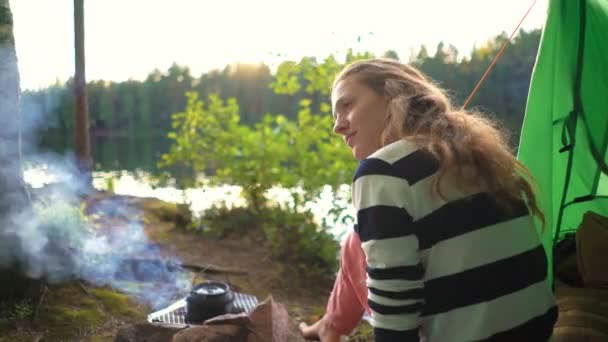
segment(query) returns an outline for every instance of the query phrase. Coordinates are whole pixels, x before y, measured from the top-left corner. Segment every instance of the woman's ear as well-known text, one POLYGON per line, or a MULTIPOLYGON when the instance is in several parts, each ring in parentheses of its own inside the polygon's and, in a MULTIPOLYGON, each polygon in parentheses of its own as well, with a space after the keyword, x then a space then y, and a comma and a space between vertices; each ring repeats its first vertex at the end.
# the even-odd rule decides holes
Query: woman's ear
POLYGON ((388 104, 385 111, 384 127, 381 136, 381 146, 387 145, 401 138, 402 133, 401 128, 402 125, 399 123, 400 117, 396 116, 393 111, 388 104))

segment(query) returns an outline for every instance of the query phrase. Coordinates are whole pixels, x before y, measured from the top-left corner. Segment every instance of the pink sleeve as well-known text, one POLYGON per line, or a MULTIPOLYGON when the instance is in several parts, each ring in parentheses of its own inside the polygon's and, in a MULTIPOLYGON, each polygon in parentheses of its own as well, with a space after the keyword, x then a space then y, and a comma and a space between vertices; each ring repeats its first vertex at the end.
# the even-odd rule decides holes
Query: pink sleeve
POLYGON ((340 263, 340 268, 331 294, 327 304, 326 313, 326 317, 333 326, 336 331, 343 335, 348 335, 357 327, 365 311, 369 311, 367 300, 366 271, 366 264, 365 257, 358 234, 353 231, 348 236, 342 248, 340 263))

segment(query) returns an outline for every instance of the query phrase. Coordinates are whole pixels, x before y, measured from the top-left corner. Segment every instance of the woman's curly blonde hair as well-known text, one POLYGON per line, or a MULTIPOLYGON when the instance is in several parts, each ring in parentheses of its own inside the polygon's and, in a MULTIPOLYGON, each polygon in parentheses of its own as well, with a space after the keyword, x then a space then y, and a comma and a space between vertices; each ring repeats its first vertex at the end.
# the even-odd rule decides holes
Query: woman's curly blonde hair
POLYGON ((385 146, 390 136, 411 139, 419 146, 432 154, 439 162, 439 175, 434 187, 437 193, 441 196, 441 180, 448 170, 455 171, 462 182, 482 189, 493 195, 496 200, 507 207, 511 207, 521 200, 525 200, 531 212, 541 220, 544 228, 545 218, 537 203, 534 187, 534 180, 528 169, 516 159, 509 147, 505 135, 498 127, 494 121, 487 118, 480 112, 473 112, 453 107, 446 93, 425 75, 413 67, 391 59, 378 59, 359 60, 345 67, 334 80, 334 88, 339 81, 352 77, 388 99, 387 115, 381 143, 385 146))

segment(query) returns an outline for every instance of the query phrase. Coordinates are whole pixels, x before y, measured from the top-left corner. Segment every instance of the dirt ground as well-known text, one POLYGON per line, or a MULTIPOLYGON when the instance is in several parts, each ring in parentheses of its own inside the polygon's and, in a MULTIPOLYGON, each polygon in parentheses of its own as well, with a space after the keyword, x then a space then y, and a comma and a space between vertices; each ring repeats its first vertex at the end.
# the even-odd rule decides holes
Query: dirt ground
MULTIPOLYGON (((229 283, 237 291, 253 295, 261 301, 270 296, 276 301, 285 305, 290 317, 293 331, 297 332, 297 325, 303 321, 311 323, 319 319, 322 315, 333 284, 333 277, 326 277, 325 279, 313 278, 295 271, 292 266, 271 257, 261 238, 254 233, 221 239, 206 237, 198 233, 183 228, 184 220, 177 206, 154 199, 140 199, 129 197, 122 197, 125 201, 142 209, 145 230, 148 238, 160 247, 161 254, 177 258, 185 265, 212 266, 220 269, 237 270, 236 274, 231 272, 201 275, 207 280, 219 280, 229 283)), ((355 332, 347 341, 366 341, 369 335, 363 327, 361 332, 355 332)), ((294 335, 293 342, 304 341, 300 336, 294 335)))
MULTIPOLYGON (((331 282, 308 279, 294 272, 290 272, 290 266, 272 259, 260 240, 251 235, 218 240, 204 237, 199 234, 178 229, 164 223, 157 224, 147 224, 146 229, 149 237, 161 247, 161 252, 167 255, 176 256, 185 264, 205 266, 212 265, 220 269, 237 270, 237 275, 231 272, 215 274, 204 274, 203 277, 208 280, 218 280, 230 283, 235 290, 256 296, 261 301, 272 295, 274 300, 283 304, 287 307, 292 323, 295 332, 298 322, 305 321, 310 323, 321 316, 332 286, 331 282)), ((294 341, 304 341, 304 339, 294 337, 294 341)))
MULTIPOLYGON (((86 214, 91 216, 96 229, 121 229, 129 221, 135 219, 142 223, 149 244, 158 246, 162 256, 178 257, 182 264, 198 266, 204 269, 210 266, 227 272, 210 273, 197 271, 193 284, 201 280, 219 280, 229 283, 234 290, 256 296, 260 302, 272 295, 274 301, 286 306, 291 322, 292 342, 305 341, 297 332, 297 325, 303 321, 311 323, 322 316, 333 282, 332 277, 316 279, 296 271, 288 263, 272 258, 264 245, 263 240, 254 234, 249 234, 222 239, 211 238, 184 228, 188 214, 177 205, 150 198, 141 198, 97 193, 85 200, 86 214), (106 206, 103 212, 97 210, 107 199, 113 204, 111 210, 106 206)), ((126 324, 142 323, 153 310, 127 295, 107 286, 101 287, 79 280, 67 283, 46 286, 42 299, 36 299, 34 318, 4 321, 0 318, 0 342, 9 341, 113 341, 118 330, 126 324)), ((369 341, 369 328, 364 325, 345 341, 369 341)))

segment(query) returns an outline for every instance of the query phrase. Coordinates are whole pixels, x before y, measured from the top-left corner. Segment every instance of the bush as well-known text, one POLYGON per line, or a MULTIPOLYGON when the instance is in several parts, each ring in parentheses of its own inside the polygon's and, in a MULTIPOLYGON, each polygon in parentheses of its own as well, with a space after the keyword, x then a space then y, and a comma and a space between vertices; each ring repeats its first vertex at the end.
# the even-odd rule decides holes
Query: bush
POLYGON ((262 228, 273 256, 291 263, 299 269, 308 273, 333 274, 337 270, 339 245, 333 236, 315 222, 310 211, 297 213, 278 207, 266 209, 262 228))
MULTIPOLYGON (((357 163, 339 137, 332 133, 333 120, 330 114, 329 93, 331 82, 342 65, 331 55, 322 62, 305 57, 300 63, 286 62, 280 66, 270 87, 277 94, 293 95, 303 88, 308 96, 301 100, 296 120, 289 120, 287 115, 267 114, 254 125, 243 125, 240 121, 240 109, 235 99, 224 100, 218 95, 209 95, 204 101, 194 92, 187 93, 188 102, 184 111, 172 115, 172 131, 167 135, 172 142, 169 152, 161 156, 159 167, 180 180, 180 184, 202 185, 195 177, 203 172, 211 184, 228 184, 240 186, 248 208, 229 208, 219 205, 206 212, 199 228, 207 235, 219 237, 245 233, 249 230, 260 232, 274 257, 287 261, 308 272, 320 272, 324 274, 337 268, 339 245, 331 235, 314 222, 312 214, 306 209, 306 203, 318 199, 323 189, 328 186, 335 189, 350 182, 357 163), (293 200, 290 208, 273 207, 266 195, 268 190, 274 187, 288 188, 293 200), (179 169, 188 171, 194 178, 186 182, 182 173, 175 173, 179 169)), ((349 50, 345 62, 372 56, 366 54, 356 54, 349 50)), ((339 218, 346 207, 336 206, 329 215, 339 218)))
POLYGON ((298 270, 305 271, 307 275, 333 275, 338 266, 338 259, 339 245, 333 236, 315 222, 311 212, 302 212, 298 213, 279 207, 266 207, 260 212, 248 207, 227 208, 224 204, 208 209, 201 220, 202 226, 201 231, 206 235, 220 238, 253 233, 261 235, 272 257, 294 265, 298 270))
POLYGON ((231 236, 240 235, 253 231, 259 231, 261 217, 248 207, 239 207, 229 208, 223 202, 219 205, 216 205, 205 211, 201 219, 197 229, 208 236, 219 238, 223 238, 231 236))
POLYGON ((16 321, 28 319, 31 317, 34 311, 34 307, 29 299, 23 299, 15 301, 7 302, 0 302, 0 321, 16 321))
MULTIPOLYGON (((177 177, 181 185, 198 186, 204 185, 197 180, 197 175, 205 174, 210 184, 228 184, 240 186, 249 206, 261 212, 267 205, 266 191, 276 186, 291 189, 293 200, 293 211, 299 211, 302 204, 317 198, 326 185, 336 188, 349 182, 356 167, 356 162, 340 138, 333 133, 333 120, 330 114, 331 108, 328 102, 328 85, 339 66, 331 57, 323 65, 305 58, 294 70, 284 66, 278 74, 273 90, 280 93, 293 91, 284 84, 287 78, 293 80, 291 72, 303 72, 310 85, 306 88, 311 97, 321 101, 318 108, 313 109, 313 100, 309 98, 301 100, 297 120, 290 120, 284 115, 265 114, 262 120, 251 126, 241 124, 238 104, 234 98, 225 100, 213 94, 203 101, 195 91, 186 93, 188 101, 184 111, 172 115, 172 130, 167 136, 172 142, 168 153, 162 155, 157 165, 165 171, 163 178, 177 177)), ((359 56, 348 56, 352 59, 359 56)))

